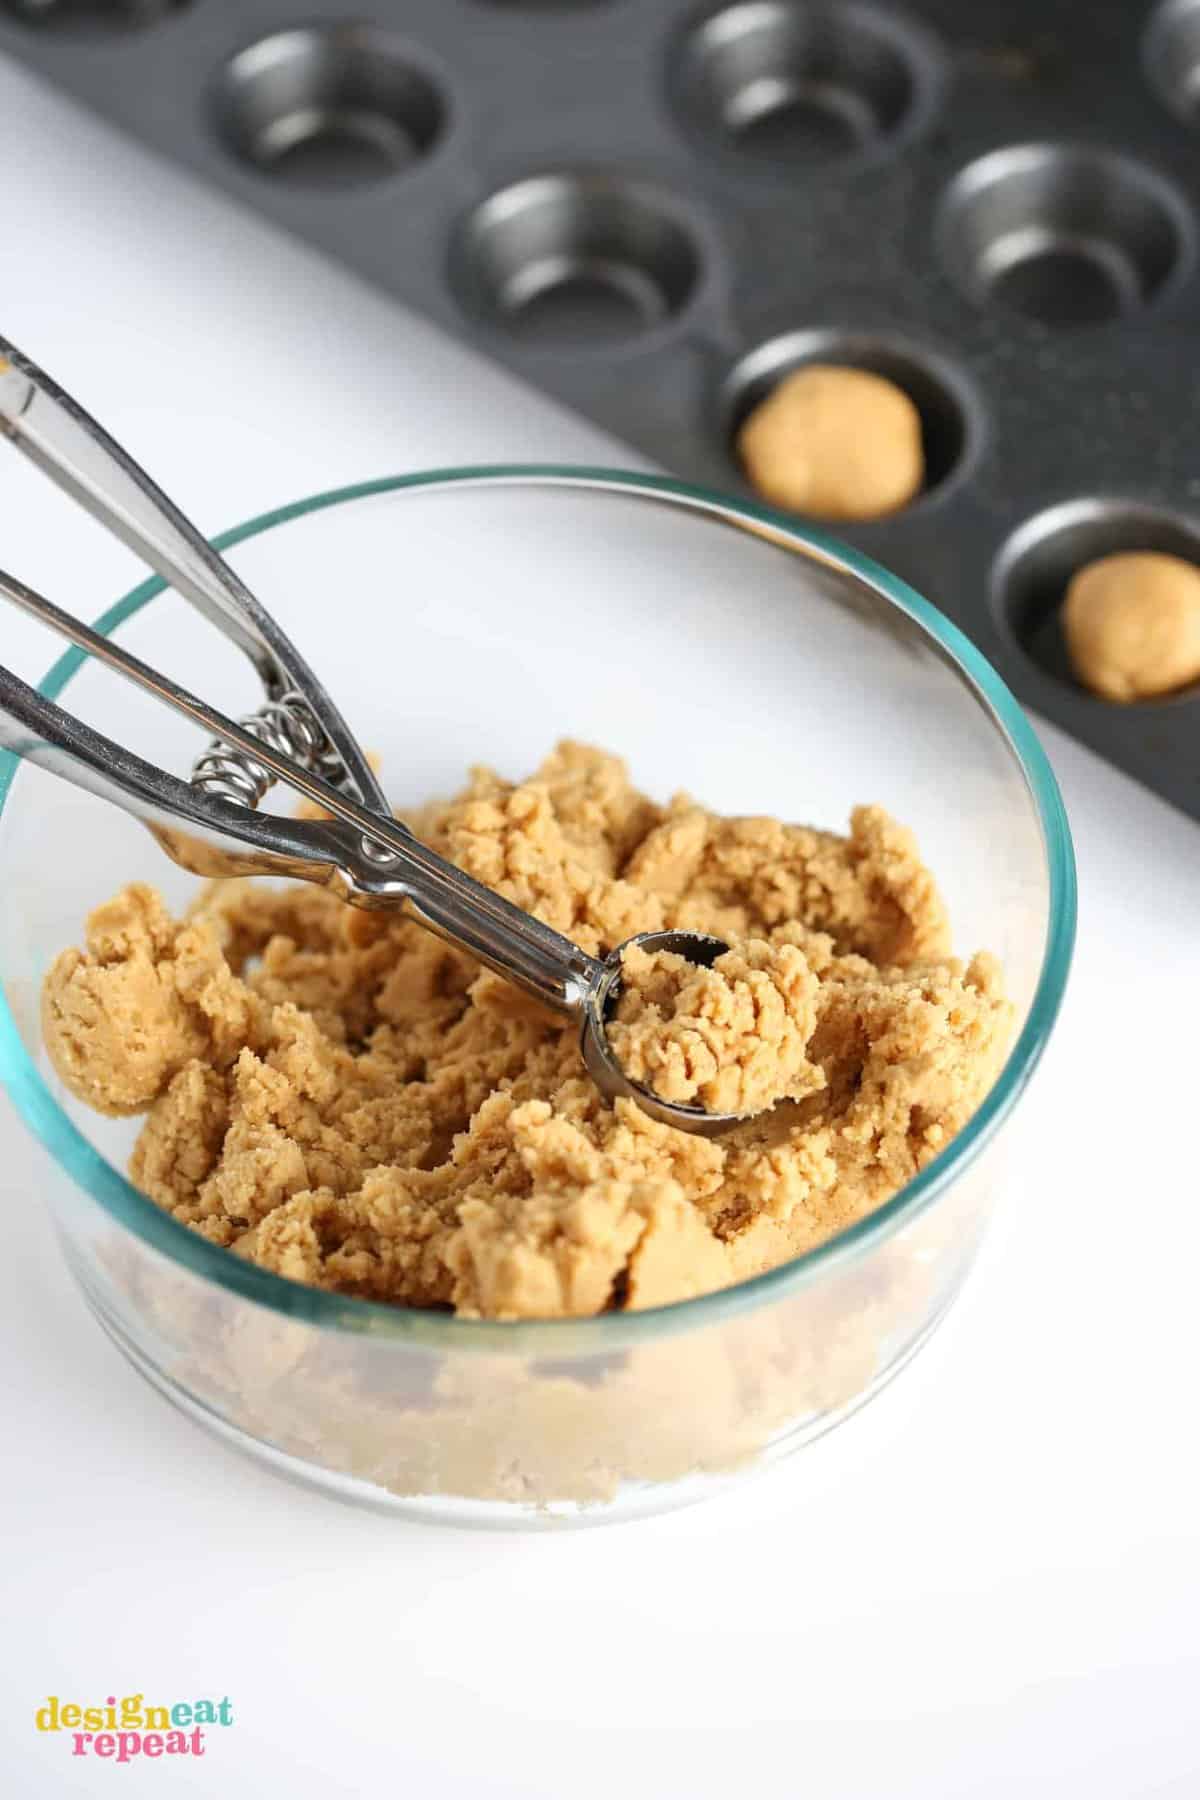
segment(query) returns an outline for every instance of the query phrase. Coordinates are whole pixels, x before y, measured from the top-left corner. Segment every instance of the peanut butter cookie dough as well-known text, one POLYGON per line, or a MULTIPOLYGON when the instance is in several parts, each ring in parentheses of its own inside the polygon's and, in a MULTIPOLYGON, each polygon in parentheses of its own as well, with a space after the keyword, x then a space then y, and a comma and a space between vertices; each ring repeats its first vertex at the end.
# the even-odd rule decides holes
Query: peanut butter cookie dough
POLYGON ((1069 584, 1062 613, 1063 628, 1072 664, 1081 681, 1102 697, 1117 702, 1130 702, 1171 692, 1200 679, 1200 569, 1179 557, 1156 552, 1128 552, 1104 556, 1078 570, 1069 584))
POLYGON ((774 504, 823 520, 867 520, 891 514, 912 502, 925 483, 922 425, 918 409, 901 387, 871 371, 840 365, 808 364, 787 374, 749 414, 738 433, 737 450, 755 491, 774 504))
POLYGON ((666 1100, 744 1117, 766 1111, 782 1098, 802 1099, 824 1086, 823 1072, 807 1058, 807 1047, 816 1023, 819 982, 799 947, 753 939, 719 957, 711 968, 698 967, 683 956, 631 947, 622 957, 622 990, 608 1035, 611 1048, 628 1074, 666 1100))
POLYGON ((657 1125, 626 1100, 609 1109, 581 1067, 573 1029, 408 920, 353 910, 319 889, 216 883, 180 923, 149 888, 133 885, 91 916, 86 951, 65 950, 44 981, 44 1030, 51 1058, 68 1088, 104 1113, 147 1113, 130 1167, 134 1182, 194 1231, 289 1278, 352 1295, 497 1319, 588 1314, 682 1299, 751 1276, 809 1249, 879 1205, 948 1144, 987 1092, 1007 1043, 1011 1015, 994 958, 952 959, 943 904, 908 832, 876 806, 855 809, 847 837, 763 818, 718 818, 682 795, 661 808, 634 790, 619 758, 567 742, 517 785, 477 768, 464 794, 407 820, 425 841, 595 954, 642 930, 693 928, 721 937, 733 948, 710 973, 647 957, 619 1023, 626 1055, 653 1080, 733 1111, 775 1104, 716 1141, 657 1125))

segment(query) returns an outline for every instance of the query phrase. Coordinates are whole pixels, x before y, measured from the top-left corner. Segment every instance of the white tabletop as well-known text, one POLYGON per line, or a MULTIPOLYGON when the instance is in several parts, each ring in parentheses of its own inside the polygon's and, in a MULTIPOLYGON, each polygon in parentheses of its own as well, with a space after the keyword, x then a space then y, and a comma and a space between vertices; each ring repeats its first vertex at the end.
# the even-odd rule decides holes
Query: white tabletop
MULTIPOLYGON (((473 1536, 361 1515, 279 1483, 169 1410, 99 1333, 66 1275, 39 1200, 40 1155, 5 1101, 0 1119, 0 1191, 9 1225, 0 1271, 0 1350, 5 1362, 0 1763, 20 1799, 109 1792, 111 1785, 311 1800, 388 1789, 426 1797, 811 1796, 815 1800, 1088 1795, 1090 1800, 1200 1793, 1200 1508, 1197 1488, 1200 1031, 1200 831, 1048 727, 1043 733, 1067 797, 1081 861, 1081 937, 1073 987, 1052 1051, 1013 1125, 1014 1184, 960 1305, 911 1369, 864 1412, 775 1473, 706 1508, 609 1530, 545 1536, 473 1536), (140 1691, 165 1699, 228 1694, 236 1720, 203 1757, 114 1770, 71 1760, 67 1738, 36 1733, 33 1714, 48 1694, 87 1699, 140 1691)), ((0 71, 4 214, 0 243, 0 328, 80 394, 206 527, 215 530, 300 493, 406 467, 496 458, 631 459, 591 430, 3 66, 0 71)), ((135 579, 135 564, 9 458, 0 470, 0 562, 88 617, 135 579)), ((36 627, 5 614, 2 660, 34 677, 57 651, 36 627)))

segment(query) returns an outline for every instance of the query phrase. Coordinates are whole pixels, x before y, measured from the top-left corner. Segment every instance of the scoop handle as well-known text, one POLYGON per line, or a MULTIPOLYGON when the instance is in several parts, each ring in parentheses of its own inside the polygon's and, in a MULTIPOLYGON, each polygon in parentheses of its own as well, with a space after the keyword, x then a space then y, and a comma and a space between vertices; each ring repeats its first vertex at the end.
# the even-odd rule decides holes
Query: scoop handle
POLYGON ((284 632, 226 562, 150 477, 82 406, 9 341, 0 336, 0 433, 64 491, 136 554, 250 658, 272 699, 297 690, 312 708, 365 804, 386 813, 387 801, 356 740, 323 687, 284 632))
POLYGON ((515 984, 551 1011, 581 1019, 604 968, 561 934, 481 884, 419 842, 399 821, 376 818, 318 779, 278 758, 281 779, 304 776, 310 796, 340 809, 352 809, 352 817, 318 822, 264 815, 201 792, 83 723, 0 665, 0 747, 127 811, 149 828, 167 854, 191 872, 208 877, 251 874, 285 876, 330 886, 359 908, 400 911, 515 984))
POLYGON ((116 642, 84 624, 9 574, 0 570, 0 598, 55 631, 101 664, 267 768, 276 778, 333 815, 329 822, 287 821, 200 791, 90 728, 0 667, 0 745, 124 808, 149 826, 169 855, 196 873, 277 872, 336 886, 345 898, 360 907, 401 910, 519 986, 550 1009, 580 1018, 605 968, 556 931, 421 844, 391 813, 377 814, 261 740, 116 642))
POLYGON ((194 873, 210 877, 261 873, 288 876, 333 886, 344 885, 339 850, 318 827, 303 821, 268 817, 201 793, 73 716, 0 665, 0 748, 32 763, 127 812, 150 829, 168 855, 194 873))

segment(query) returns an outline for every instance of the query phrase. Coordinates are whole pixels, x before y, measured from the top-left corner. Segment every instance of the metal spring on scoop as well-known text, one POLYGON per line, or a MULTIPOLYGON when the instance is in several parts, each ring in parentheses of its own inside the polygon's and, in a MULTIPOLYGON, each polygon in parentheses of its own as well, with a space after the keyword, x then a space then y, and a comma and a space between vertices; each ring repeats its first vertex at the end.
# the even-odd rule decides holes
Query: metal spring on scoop
MULTIPOLYGON (((277 751, 338 786, 345 778, 345 766, 332 748, 303 695, 290 690, 239 722, 243 728, 277 751)), ((195 762, 190 779, 192 785, 203 792, 254 810, 277 779, 262 763, 216 739, 195 762)))

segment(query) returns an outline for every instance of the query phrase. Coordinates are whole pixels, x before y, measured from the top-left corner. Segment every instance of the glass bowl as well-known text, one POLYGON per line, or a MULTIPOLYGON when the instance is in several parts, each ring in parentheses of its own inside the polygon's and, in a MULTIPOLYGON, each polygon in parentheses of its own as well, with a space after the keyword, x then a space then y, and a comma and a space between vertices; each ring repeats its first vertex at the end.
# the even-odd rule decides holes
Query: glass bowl
MULTIPOLYGON (((724 1291, 652 1310, 512 1325, 395 1308, 309 1289, 242 1261, 177 1224, 124 1179, 136 1123, 98 1119, 64 1093, 40 1046, 38 986, 53 955, 79 938, 87 910, 128 879, 150 880, 179 905, 193 886, 134 821, 6 754, 0 772, 0 848, 7 900, 0 921, 0 1068, 22 1115, 47 1149, 45 1190, 69 1265, 102 1326, 153 1384, 197 1420, 280 1471, 345 1498, 437 1520, 494 1525, 613 1519, 695 1499, 804 1445, 864 1402, 915 1353, 956 1295, 1002 1183, 1001 1132, 1047 1042, 1065 984, 1074 932, 1074 863, 1059 792, 1031 727, 995 672, 950 623, 906 586, 834 539, 771 511, 647 476, 596 470, 489 467, 385 479, 297 501, 216 540, 330 686, 402 804, 457 791, 475 761, 521 777, 564 735, 622 752, 638 785, 660 801, 683 786, 719 813, 765 814, 844 831, 851 805, 874 800, 913 828, 949 903, 959 951, 987 948, 1002 958, 1018 1021, 1008 1062, 972 1121, 932 1164, 879 1211, 802 1258, 724 1291)), ((114 605, 99 625, 236 717, 261 700, 248 665, 155 579, 114 605)), ((167 768, 185 772, 201 745, 193 728, 71 651, 48 674, 42 691, 167 768)))

